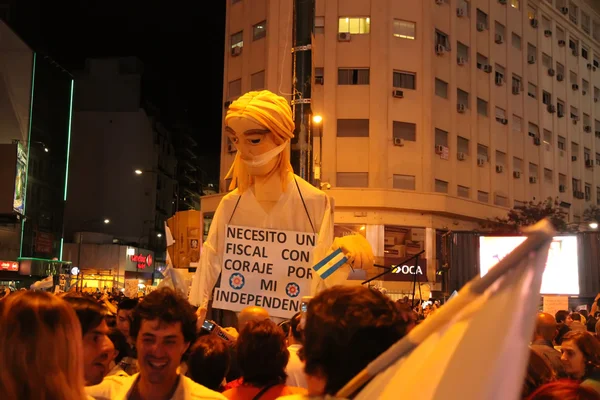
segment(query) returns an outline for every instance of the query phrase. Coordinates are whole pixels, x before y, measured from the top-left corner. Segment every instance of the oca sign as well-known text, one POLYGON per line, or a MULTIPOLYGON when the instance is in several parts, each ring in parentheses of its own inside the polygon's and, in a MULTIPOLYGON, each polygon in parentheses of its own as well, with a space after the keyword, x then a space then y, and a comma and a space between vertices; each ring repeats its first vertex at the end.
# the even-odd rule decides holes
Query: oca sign
POLYGON ((420 259, 416 263, 414 259, 405 264, 399 265, 393 265, 400 260, 387 258, 385 262, 387 265, 392 264, 393 268, 389 273, 383 276, 383 280, 392 281, 402 281, 413 282, 415 279, 420 282, 427 282, 427 259, 420 259))
POLYGON ((409 265, 411 266, 405 265, 399 266, 399 265, 394 268, 392 273, 399 274, 399 273, 404 274, 409 274, 413 275, 415 274, 422 275, 423 273, 421 267, 417 265, 418 266, 409 265))

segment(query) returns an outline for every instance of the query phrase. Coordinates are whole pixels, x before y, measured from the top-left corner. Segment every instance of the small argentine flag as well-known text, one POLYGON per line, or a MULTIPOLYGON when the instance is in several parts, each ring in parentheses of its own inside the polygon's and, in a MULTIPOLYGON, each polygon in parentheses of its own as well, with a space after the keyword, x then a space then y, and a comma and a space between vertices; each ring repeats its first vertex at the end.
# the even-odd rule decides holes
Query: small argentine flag
POLYGON ((346 263, 347 259, 341 249, 338 249, 326 257, 314 266, 312 267, 317 274, 324 280, 326 279, 346 263))

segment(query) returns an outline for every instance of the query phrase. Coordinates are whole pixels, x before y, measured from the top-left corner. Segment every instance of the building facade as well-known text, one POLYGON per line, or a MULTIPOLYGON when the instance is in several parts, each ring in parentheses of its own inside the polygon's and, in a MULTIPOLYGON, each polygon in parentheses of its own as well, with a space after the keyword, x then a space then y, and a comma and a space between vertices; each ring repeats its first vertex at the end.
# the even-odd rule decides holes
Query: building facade
MULTIPOLYGON (((600 202, 600 13, 586 2, 571 0, 462 0, 392 1, 316 0, 313 45, 312 113, 323 117, 320 125, 313 126, 315 163, 323 186, 336 202, 335 226, 365 233, 377 255, 392 262, 423 250, 431 282, 440 263, 438 232, 478 229, 481 220, 505 215, 510 207, 557 197, 572 222, 579 222, 585 208, 600 202)), ((291 61, 293 1, 279 2, 236 0, 227 2, 224 105, 247 91, 265 89, 289 96, 292 86, 291 61)), ((223 134, 221 172, 222 180, 233 160, 234 149, 223 134)), ((219 201, 203 201, 203 209, 209 214, 219 201)))
POLYGON ((144 67, 137 58, 89 59, 85 71, 76 73, 77 87, 73 119, 72 172, 70 179, 70 197, 66 208, 65 231, 69 240, 82 231, 106 233, 112 235, 118 242, 135 244, 156 251, 157 260, 165 258, 164 221, 174 213, 176 205, 176 181, 175 177, 176 159, 170 131, 155 117, 149 116, 142 107, 141 96, 141 77, 144 67), (110 220, 110 224, 103 224, 104 219, 110 220))

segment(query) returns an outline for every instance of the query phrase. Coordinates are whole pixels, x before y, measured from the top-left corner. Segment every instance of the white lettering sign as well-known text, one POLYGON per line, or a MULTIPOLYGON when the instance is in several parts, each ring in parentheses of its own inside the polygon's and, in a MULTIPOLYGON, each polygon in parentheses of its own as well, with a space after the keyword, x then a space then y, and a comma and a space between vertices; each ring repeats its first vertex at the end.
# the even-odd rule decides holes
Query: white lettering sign
POLYGON ((399 266, 400 265, 394 267, 393 273, 397 274, 414 275, 424 275, 420 266, 407 265, 399 266))
POLYGON ((239 311, 248 306, 259 306, 265 308, 272 316, 289 318, 299 311, 302 296, 309 295, 312 276, 312 254, 316 241, 316 235, 304 232, 284 231, 227 225, 225 229, 225 238, 220 285, 214 292, 213 307, 235 311, 239 311))

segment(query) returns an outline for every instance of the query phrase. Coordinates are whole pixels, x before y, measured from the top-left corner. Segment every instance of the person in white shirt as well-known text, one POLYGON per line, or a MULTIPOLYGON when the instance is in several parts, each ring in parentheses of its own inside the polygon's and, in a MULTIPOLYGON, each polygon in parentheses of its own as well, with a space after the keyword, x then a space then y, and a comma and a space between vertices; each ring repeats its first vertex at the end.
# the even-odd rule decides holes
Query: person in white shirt
POLYGON ((288 350, 290 355, 288 363, 286 367, 287 378, 286 383, 289 386, 294 386, 308 389, 304 368, 305 364, 300 358, 298 353, 302 346, 303 341, 302 338, 302 332, 300 329, 301 313, 296 313, 290 321, 290 324, 288 338, 288 350))
POLYGON ((169 288, 161 288, 152 292, 139 303, 134 312, 130 330, 132 338, 134 338, 138 354, 139 373, 131 376, 108 376, 99 385, 86 387, 87 394, 97 400, 170 400, 204 399, 225 400, 224 396, 203 386, 180 374, 178 368, 180 366, 182 357, 195 337, 196 319, 193 307, 181 296, 169 288))

